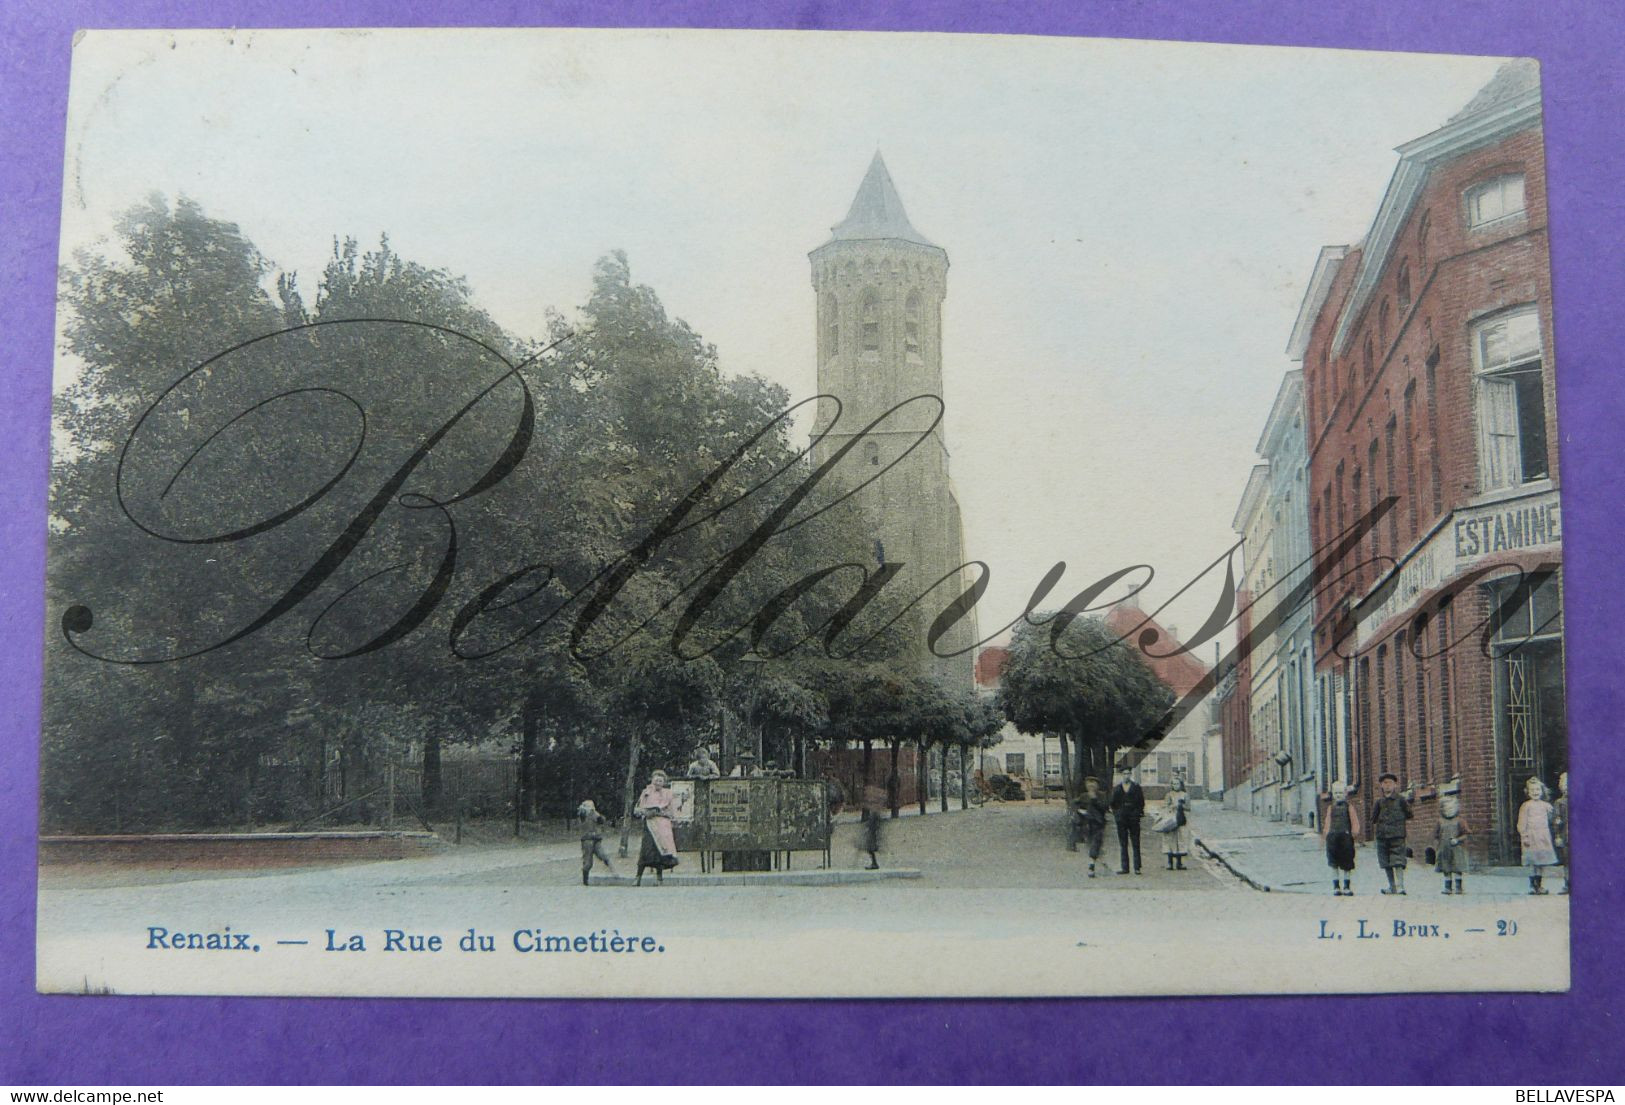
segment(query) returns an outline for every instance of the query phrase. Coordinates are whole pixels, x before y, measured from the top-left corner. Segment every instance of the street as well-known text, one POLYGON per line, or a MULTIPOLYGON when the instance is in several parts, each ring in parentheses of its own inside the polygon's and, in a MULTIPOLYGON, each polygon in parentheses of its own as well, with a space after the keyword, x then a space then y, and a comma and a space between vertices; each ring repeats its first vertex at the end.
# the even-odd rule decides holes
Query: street
MULTIPOLYGON (((250 876, 154 879, 151 871, 92 879, 46 869, 39 885, 39 987, 45 991, 558 996, 646 994, 652 986, 640 960, 660 955, 658 992, 668 995, 945 995, 1308 992, 1353 989, 1564 988, 1567 984, 1567 899, 1337 898, 1258 892, 1211 860, 1191 861, 1186 872, 1166 872, 1149 832, 1144 876, 1085 878, 1087 858, 1064 850, 1064 806, 1052 801, 903 817, 887 825, 882 864, 918 867, 921 878, 823 887, 705 886, 582 887, 575 844, 452 850, 434 857, 250 876), (530 953, 541 934, 648 942, 651 951, 604 957, 582 939, 582 954, 530 953), (221 933, 251 935, 238 951, 190 951, 167 947, 177 933, 221 933), (1438 927, 1437 939, 1395 939, 1394 922, 1438 927), (1299 961, 1300 969, 1280 970, 1284 954, 1299 961)), ((835 867, 857 868, 856 825, 843 819, 835 836, 835 867)), ((1202 834, 1201 806, 1192 824, 1202 834)))

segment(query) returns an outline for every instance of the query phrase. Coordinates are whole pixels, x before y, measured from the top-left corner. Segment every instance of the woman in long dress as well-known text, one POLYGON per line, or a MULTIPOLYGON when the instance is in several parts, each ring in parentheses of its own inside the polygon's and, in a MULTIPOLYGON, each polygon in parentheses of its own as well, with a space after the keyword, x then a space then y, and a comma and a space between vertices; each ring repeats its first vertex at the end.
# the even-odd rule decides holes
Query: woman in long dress
POLYGON ((646 868, 655 869, 658 881, 663 881, 664 871, 678 864, 672 817, 674 810, 675 797, 665 772, 657 770, 637 800, 635 814, 645 821, 638 861, 636 883, 641 886, 641 879, 646 868))

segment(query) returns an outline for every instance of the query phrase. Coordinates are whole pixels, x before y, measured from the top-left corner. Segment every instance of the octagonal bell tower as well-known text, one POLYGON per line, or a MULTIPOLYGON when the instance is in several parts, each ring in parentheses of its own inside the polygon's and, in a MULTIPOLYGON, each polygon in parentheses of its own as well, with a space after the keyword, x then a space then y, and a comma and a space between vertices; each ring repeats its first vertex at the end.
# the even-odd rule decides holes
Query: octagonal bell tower
MULTIPOLYGON (((837 423, 815 453, 820 463, 883 413, 914 396, 931 395, 947 400, 943 390, 941 324, 948 263, 947 253, 913 227, 881 155, 877 151, 844 219, 833 227, 831 239, 811 252, 812 281, 817 300, 818 391, 837 396, 843 406, 837 423)), ((875 560, 904 566, 891 586, 915 597, 964 561, 960 508, 951 484, 944 428, 934 404, 920 401, 891 417, 863 441, 841 467, 848 478, 873 467, 886 468, 918 440, 916 448, 862 493, 876 527, 875 560)), ((969 685, 972 661, 969 655, 928 664, 938 674, 969 685)), ((974 640, 974 621, 968 618, 938 649, 962 648, 974 640)), ((954 596, 947 584, 933 592, 923 611, 926 623, 954 596)), ((826 430, 832 410, 822 403, 817 431, 826 430)), ((924 648, 924 626, 914 636, 924 648)))

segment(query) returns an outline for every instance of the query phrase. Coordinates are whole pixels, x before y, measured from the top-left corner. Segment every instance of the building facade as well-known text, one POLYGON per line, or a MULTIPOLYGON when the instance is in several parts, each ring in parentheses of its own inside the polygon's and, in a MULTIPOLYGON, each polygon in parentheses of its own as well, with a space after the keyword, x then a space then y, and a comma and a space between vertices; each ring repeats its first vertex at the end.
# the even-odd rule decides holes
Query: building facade
POLYGON ((1561 598, 1561 524, 1550 287, 1538 70, 1530 62, 1512 62, 1442 128, 1399 147, 1399 163, 1365 240, 1351 248, 1323 250, 1292 345, 1302 353, 1311 496, 1310 531, 1318 551, 1313 653, 1321 695, 1316 728, 1326 762, 1325 782, 1348 782, 1368 810, 1380 774, 1393 771, 1416 799, 1414 853, 1424 856, 1439 796, 1459 793, 1472 853, 1481 862, 1519 862, 1515 814, 1531 776, 1552 788, 1567 765, 1561 598), (1328 552, 1364 515, 1376 520, 1340 557, 1328 552))
POLYGON ((1320 758, 1312 727, 1317 708, 1313 653, 1313 605, 1308 592, 1312 563, 1308 506, 1308 471, 1301 369, 1285 373, 1257 447, 1269 471, 1262 511, 1267 514, 1271 568, 1268 594, 1255 592, 1261 610, 1283 608, 1283 617, 1273 637, 1274 655, 1269 675, 1274 685, 1268 694, 1275 711, 1263 753, 1276 791, 1272 816, 1297 824, 1317 825, 1320 758), (1293 603, 1288 598, 1302 590, 1305 601, 1293 603))
MULTIPOLYGON (((949 470, 949 455, 943 423, 942 306, 946 295, 947 253, 912 227, 882 157, 877 152, 844 219, 833 227, 831 239, 810 253, 817 308, 818 392, 839 398, 840 412, 828 401, 820 405, 814 460, 821 464, 849 445, 858 454, 842 462, 843 473, 878 477, 860 493, 875 527, 874 562, 902 567, 888 587, 912 600, 934 587, 916 622, 914 637, 923 645, 927 620, 965 589, 962 521, 949 470)), ((939 677, 970 688, 976 635, 974 611, 938 642, 938 652, 961 651, 957 657, 927 660, 939 677)))
MULTIPOLYGON (((986 779, 996 775, 1007 775, 1020 781, 1030 794, 1045 789, 1060 791, 1065 789, 1058 742, 1055 738, 1042 734, 1026 734, 1018 730, 1012 722, 1005 720, 997 743, 980 751, 978 766, 986 779)), ((976 690, 982 696, 993 698, 998 694, 1009 658, 1008 647, 990 644, 979 651, 975 668, 976 690)))
MULTIPOLYGON (((1233 740, 1226 753, 1234 757, 1234 763, 1227 766, 1226 804, 1258 816, 1279 819, 1281 815, 1280 765, 1272 758, 1279 748, 1282 725, 1277 674, 1278 633, 1263 623, 1252 609, 1245 629, 1238 625, 1238 642, 1247 639, 1245 680, 1238 670, 1237 692, 1245 696, 1247 740, 1233 740)), ((1233 520, 1233 530, 1240 536, 1243 571, 1241 593, 1249 608, 1271 601, 1276 575, 1274 520, 1269 501, 1271 477, 1268 463, 1254 465, 1233 520)))

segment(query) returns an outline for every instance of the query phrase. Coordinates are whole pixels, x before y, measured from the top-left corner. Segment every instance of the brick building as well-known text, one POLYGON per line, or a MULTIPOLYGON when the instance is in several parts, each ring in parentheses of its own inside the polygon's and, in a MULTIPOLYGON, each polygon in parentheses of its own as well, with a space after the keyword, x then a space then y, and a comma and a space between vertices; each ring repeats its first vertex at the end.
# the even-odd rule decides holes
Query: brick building
MULTIPOLYGON (((1250 809, 1250 797, 1253 773, 1263 754, 1254 741, 1251 732, 1252 702, 1251 691, 1252 671, 1251 652, 1241 654, 1221 672, 1215 691, 1220 730, 1223 799, 1226 807, 1250 809)), ((1251 592, 1244 588, 1238 591, 1236 598, 1238 613, 1236 629, 1238 639, 1244 639, 1251 631, 1251 592)))
POLYGON ((1313 543, 1322 550, 1390 497, 1394 505, 1346 557, 1318 561, 1314 643, 1318 685, 1317 729, 1326 782, 1347 781, 1368 810, 1381 772, 1394 771, 1417 799, 1412 848, 1422 858, 1431 841, 1437 797, 1458 791, 1479 861, 1517 863, 1516 811, 1531 775, 1552 787, 1566 767, 1567 742, 1562 673, 1561 528, 1550 288, 1538 72, 1532 62, 1512 62, 1442 128, 1399 147, 1399 163, 1364 241, 1321 251, 1288 352, 1303 360, 1313 543))
MULTIPOLYGON (((977 767, 987 778, 999 773, 1017 779, 1030 791, 1040 787, 1058 791, 1064 789, 1059 744, 1054 738, 1041 734, 1026 734, 1019 731, 1012 722, 1005 720, 997 743, 980 751, 977 767)), ((998 694, 1010 656, 1008 647, 990 644, 979 650, 975 665, 976 691, 991 699, 998 694)))
MULTIPOLYGON (((1194 797, 1207 797, 1221 787, 1220 755, 1211 707, 1201 706, 1180 719, 1150 750, 1119 750, 1115 767, 1129 769, 1151 798, 1161 797, 1178 772, 1194 797)), ((1107 629, 1140 656, 1153 675, 1171 691, 1177 701, 1192 693, 1208 676, 1208 667, 1181 647, 1177 627, 1161 625, 1130 597, 1112 606, 1102 618, 1107 629), (1153 650, 1150 654, 1142 646, 1142 634, 1149 630, 1153 650)), ((1059 739, 1048 734, 1024 734, 1007 720, 998 743, 982 752, 978 766, 986 774, 1003 773, 1049 789, 1064 789, 1059 739)), ((977 691, 990 697, 998 693, 1010 657, 1009 648, 993 644, 980 650, 975 667, 977 691)), ((1084 768, 1074 768, 1082 776, 1084 768)))
MULTIPOLYGON (((1187 712, 1149 751, 1118 753, 1121 760, 1131 763, 1132 774, 1153 799, 1163 796, 1177 773, 1182 778, 1193 797, 1204 798, 1222 788, 1220 767, 1221 753, 1212 743, 1212 709, 1204 705, 1187 712)), ((1112 634, 1137 652, 1152 674, 1174 694, 1176 702, 1184 699, 1209 677, 1209 668, 1183 647, 1176 626, 1163 626, 1141 608, 1132 596, 1114 605, 1105 615, 1104 622, 1112 634), (1152 635, 1144 638, 1153 651, 1147 653, 1141 638, 1149 630, 1152 635)))

